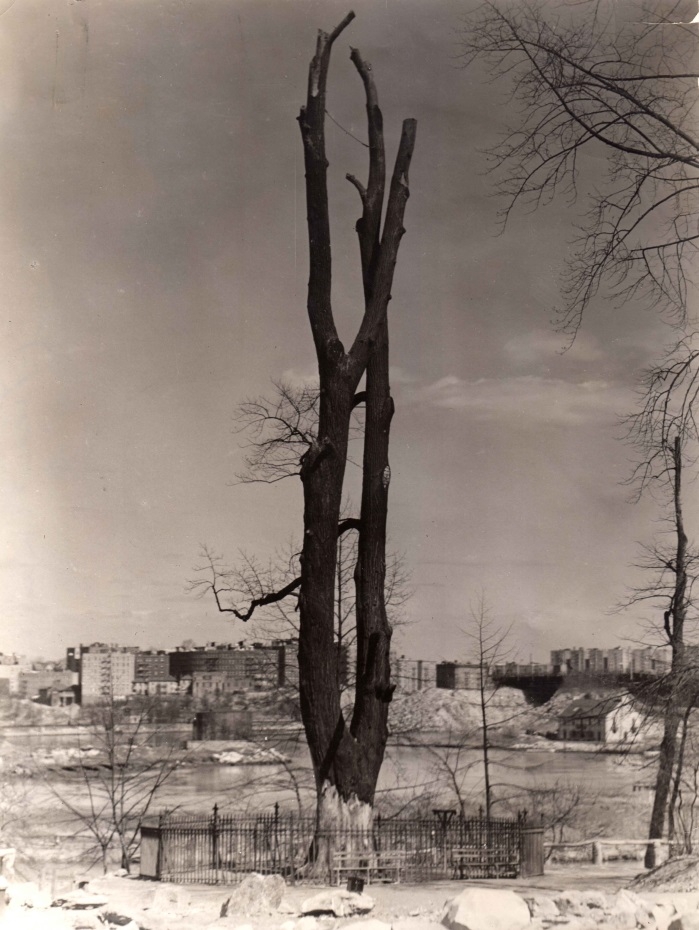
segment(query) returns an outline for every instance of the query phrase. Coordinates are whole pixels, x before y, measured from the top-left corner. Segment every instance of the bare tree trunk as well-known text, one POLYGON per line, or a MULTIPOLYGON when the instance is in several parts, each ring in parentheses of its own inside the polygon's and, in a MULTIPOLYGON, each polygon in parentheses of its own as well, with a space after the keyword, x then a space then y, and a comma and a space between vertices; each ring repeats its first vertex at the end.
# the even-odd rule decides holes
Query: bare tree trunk
POLYGON ((678 750, 671 796, 668 809, 668 838, 671 842, 675 837, 675 815, 680 795, 685 756, 686 756, 687 740, 689 732, 689 718, 695 702, 691 701, 687 705, 682 716, 682 730, 678 750))
MULTIPOLYGON (((676 537, 676 553, 673 568, 675 583, 669 607, 664 616, 664 624, 672 652, 668 694, 664 712, 663 735, 660 750, 653 805, 649 829, 649 839, 660 839, 663 835, 666 815, 677 751, 677 735, 682 715, 680 705, 685 668, 684 632, 687 608, 687 555, 688 541, 684 526, 682 506, 682 439, 678 435, 674 438, 671 461, 673 488, 673 518, 676 537)), ((653 865, 653 848, 651 843, 646 852, 646 867, 653 865)))
POLYGON ((404 122, 383 228, 380 236, 385 174, 382 122, 371 70, 354 49, 351 57, 363 81, 366 93, 370 148, 368 187, 350 177, 362 200, 364 214, 358 223, 365 301, 364 315, 350 351, 346 352, 336 333, 331 304, 331 261, 324 131, 326 84, 332 43, 353 18, 351 13, 331 34, 319 32, 316 53, 310 65, 307 102, 299 117, 304 147, 310 257, 308 313, 318 359, 320 398, 318 437, 303 458, 301 471, 304 493, 304 536, 301 568, 299 654, 301 712, 312 760, 318 798, 317 817, 319 835, 334 826, 366 827, 371 821, 375 789, 387 739, 387 712, 391 694, 389 660, 390 628, 386 616, 384 597, 389 428, 393 409, 388 380, 388 339, 387 310, 408 193, 408 170, 415 139, 415 121, 404 122), (338 530, 352 409, 363 400, 366 405, 364 463, 357 571, 357 680, 351 727, 347 727, 341 708, 333 622, 338 530), (366 391, 356 396, 357 385, 366 371, 366 391))
MULTIPOLYGON (((485 807, 486 818, 490 821, 492 804, 491 787, 490 781, 489 736, 486 694, 485 690, 486 686, 484 667, 482 658, 479 673, 479 680, 480 698, 482 722, 482 746, 484 777, 485 807)), ((482 634, 481 630, 481 655, 483 649, 482 634)))

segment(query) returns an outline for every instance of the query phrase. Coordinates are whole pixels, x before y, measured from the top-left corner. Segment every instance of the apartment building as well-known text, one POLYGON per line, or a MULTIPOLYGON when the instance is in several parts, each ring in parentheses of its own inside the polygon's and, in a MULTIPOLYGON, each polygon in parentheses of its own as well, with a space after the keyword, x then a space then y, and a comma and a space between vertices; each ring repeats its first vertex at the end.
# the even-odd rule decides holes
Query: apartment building
POLYGON ((83 704, 109 699, 123 700, 133 693, 137 647, 122 647, 115 645, 93 644, 89 646, 81 646, 80 663, 80 682, 81 700, 83 704))

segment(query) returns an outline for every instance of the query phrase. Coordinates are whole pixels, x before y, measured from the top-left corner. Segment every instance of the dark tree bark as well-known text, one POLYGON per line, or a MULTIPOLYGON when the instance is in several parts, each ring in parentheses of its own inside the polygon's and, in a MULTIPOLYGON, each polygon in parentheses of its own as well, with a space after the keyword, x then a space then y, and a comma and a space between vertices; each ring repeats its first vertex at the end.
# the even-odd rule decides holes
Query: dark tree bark
MULTIPOLYGON (((661 717, 663 728, 648 839, 660 839, 664 834, 667 817, 671 828, 681 780, 684 755, 678 744, 678 734, 683 717, 696 700, 694 676, 687 660, 685 645, 686 625, 694 609, 692 601, 692 582, 696 574, 697 554, 687 535, 683 505, 685 460, 698 438, 694 410, 699 388, 699 352, 694 348, 696 333, 682 338, 669 352, 665 361, 647 374, 641 411, 628 419, 629 438, 640 454, 630 482, 636 483, 637 497, 648 491, 661 495, 666 509, 669 543, 645 548, 647 559, 641 566, 652 571, 653 579, 648 586, 635 589, 628 604, 655 603, 662 612, 662 631, 671 651, 670 672, 645 698, 652 711, 661 717)), ((650 844, 645 861, 651 866, 654 853, 650 844)), ((689 461, 695 457, 691 451, 689 461)))
MULTIPOLYGON (((683 685, 685 678, 685 644, 684 635, 687 612, 687 573, 688 539, 685 531, 682 504, 682 441, 680 435, 676 435, 673 442, 669 467, 673 491, 673 516, 676 539, 676 551, 672 569, 674 576, 674 586, 668 608, 664 615, 665 630, 671 647, 671 666, 669 678, 669 690, 663 716, 663 738, 661 742, 653 805, 649 828, 649 839, 660 839, 663 835, 677 753, 677 735, 683 715, 682 704, 683 685)), ((646 856, 650 868, 652 852, 650 846, 646 856)))
POLYGON ((351 13, 331 34, 319 33, 315 55, 310 65, 307 100, 299 118, 304 148, 310 261, 307 309, 318 362, 320 397, 317 437, 303 457, 301 471, 304 496, 304 534, 301 566, 299 656, 301 710, 316 779, 319 831, 341 823, 364 827, 370 822, 376 785, 386 745, 388 705, 392 694, 389 661, 390 630, 384 600, 386 523, 389 479, 388 446, 393 405, 388 378, 388 306, 408 195, 408 170, 414 145, 416 122, 405 120, 381 231, 385 168, 382 120, 371 70, 355 49, 351 57, 364 84, 367 104, 370 162, 367 186, 349 177, 360 194, 363 210, 358 225, 365 309, 353 346, 346 352, 337 335, 331 305, 331 260, 324 129, 327 76, 332 44, 353 17, 351 13), (340 519, 350 423, 360 379, 366 373, 362 496, 357 563, 357 665, 355 703, 349 727, 341 710, 334 644, 334 595, 337 527, 340 519))
POLYGON ((388 709, 392 694, 389 657, 391 628, 386 609, 386 528, 390 471, 388 452, 393 405, 389 381, 388 307, 409 192, 408 173, 415 141, 416 121, 404 120, 382 224, 386 172, 382 118, 371 68, 354 49, 350 57, 364 85, 369 142, 369 168, 366 186, 354 177, 346 175, 361 197, 362 214, 356 225, 361 261, 364 309, 352 346, 346 351, 337 334, 331 302, 332 265, 325 144, 326 88, 332 45, 355 16, 350 12, 331 34, 320 31, 309 70, 307 99, 298 116, 304 151, 310 264, 307 310, 317 358, 319 389, 297 395, 280 385, 278 402, 248 401, 242 407, 243 425, 253 428, 252 452, 247 461, 253 480, 272 482, 296 473, 302 481, 304 509, 300 575, 275 591, 263 591, 244 608, 226 605, 237 589, 215 555, 205 549, 204 577, 190 586, 200 594, 211 590, 219 609, 246 621, 257 610, 292 595, 298 597, 299 687, 301 713, 313 766, 317 795, 316 857, 324 867, 324 831, 338 826, 367 827, 371 821, 376 785, 386 746, 388 709), (358 532, 355 575, 357 660, 353 709, 348 723, 342 709, 335 617, 338 537, 350 529, 358 532), (362 493, 359 518, 342 518, 343 487, 354 409, 365 406, 362 493), (298 469, 293 460, 293 448, 304 449, 298 469))

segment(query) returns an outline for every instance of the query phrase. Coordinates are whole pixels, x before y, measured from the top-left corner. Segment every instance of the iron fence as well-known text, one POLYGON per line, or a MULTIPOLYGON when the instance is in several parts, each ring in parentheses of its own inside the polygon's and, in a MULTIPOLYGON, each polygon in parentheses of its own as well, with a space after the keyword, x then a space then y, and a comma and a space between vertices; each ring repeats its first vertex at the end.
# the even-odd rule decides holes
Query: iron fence
POLYGON ((422 882, 441 879, 515 877, 543 872, 543 829, 527 825, 525 814, 513 819, 445 817, 410 819, 376 817, 370 830, 342 829, 318 832, 314 818, 300 818, 280 813, 277 805, 273 813, 252 815, 221 814, 215 805, 211 816, 162 814, 158 821, 142 827, 141 875, 167 881, 209 883, 231 883, 252 872, 283 875, 290 883, 308 879, 329 881, 339 884, 356 877, 370 883, 386 881, 422 882))

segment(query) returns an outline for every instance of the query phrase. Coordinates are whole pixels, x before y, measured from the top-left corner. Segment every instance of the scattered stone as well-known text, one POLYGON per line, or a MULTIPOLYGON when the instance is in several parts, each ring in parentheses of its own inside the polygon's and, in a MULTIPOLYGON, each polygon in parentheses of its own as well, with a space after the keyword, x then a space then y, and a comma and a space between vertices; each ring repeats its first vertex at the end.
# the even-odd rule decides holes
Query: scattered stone
POLYGON ((220 912, 220 917, 224 918, 236 913, 251 916, 266 914, 278 910, 286 887, 283 877, 279 875, 261 875, 253 872, 245 878, 235 889, 233 894, 223 902, 220 912))
POLYGON ((531 920, 529 909, 524 900, 513 891, 497 889, 468 888, 448 903, 440 923, 452 930, 518 930, 527 926, 531 920))
POLYGON ((374 906, 373 898, 364 893, 349 892, 340 888, 329 892, 321 892, 303 902, 301 906, 302 915, 331 914, 337 917, 346 917, 369 912, 374 906))
POLYGON ((79 889, 57 897, 51 903, 51 907, 59 907, 65 909, 86 909, 99 908, 104 906, 108 903, 108 899, 103 895, 91 893, 81 889, 79 889))

